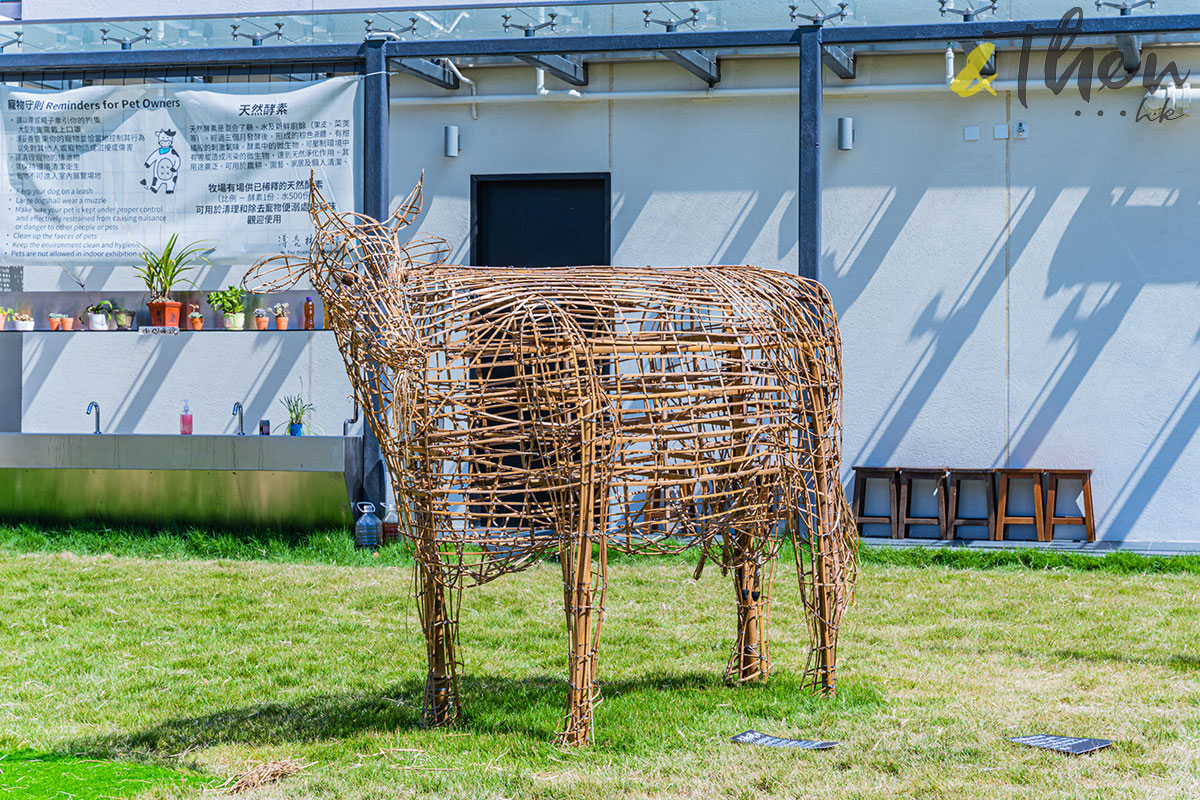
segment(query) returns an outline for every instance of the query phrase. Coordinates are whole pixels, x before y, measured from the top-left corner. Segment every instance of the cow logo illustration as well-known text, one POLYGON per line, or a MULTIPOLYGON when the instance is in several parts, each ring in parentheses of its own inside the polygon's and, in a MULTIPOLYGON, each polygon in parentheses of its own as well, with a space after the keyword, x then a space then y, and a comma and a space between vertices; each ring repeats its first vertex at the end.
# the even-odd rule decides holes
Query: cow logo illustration
POLYGON ((168 194, 174 194, 182 160, 180 156, 174 147, 173 142, 176 131, 168 129, 161 129, 155 132, 158 139, 158 147, 146 160, 144 166, 152 171, 149 183, 145 178, 140 181, 141 185, 155 193, 162 189, 168 194))

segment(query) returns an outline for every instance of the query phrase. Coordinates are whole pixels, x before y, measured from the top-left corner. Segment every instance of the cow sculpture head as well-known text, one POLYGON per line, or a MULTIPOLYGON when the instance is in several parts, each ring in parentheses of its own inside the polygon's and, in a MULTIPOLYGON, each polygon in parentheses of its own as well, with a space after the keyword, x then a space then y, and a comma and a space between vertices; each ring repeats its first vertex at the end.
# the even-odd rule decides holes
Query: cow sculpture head
POLYGON ((306 278, 323 301, 328 326, 336 331, 343 350, 361 354, 367 362, 406 371, 424 356, 421 337, 414 323, 407 289, 414 273, 443 265, 451 252, 446 240, 430 236, 412 237, 401 243, 401 236, 421 212, 424 175, 389 218, 382 222, 360 213, 340 211, 323 196, 314 175, 310 175, 309 213, 314 228, 307 256, 287 254, 271 256, 257 262, 244 276, 241 286, 251 293, 287 291, 306 278))

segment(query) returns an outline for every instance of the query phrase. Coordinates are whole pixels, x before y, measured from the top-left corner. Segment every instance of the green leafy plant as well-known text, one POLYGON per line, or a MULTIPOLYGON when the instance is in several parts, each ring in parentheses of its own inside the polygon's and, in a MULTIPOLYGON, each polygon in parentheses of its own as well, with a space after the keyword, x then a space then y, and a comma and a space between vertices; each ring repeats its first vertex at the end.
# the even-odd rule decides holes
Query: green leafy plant
POLYGON ((276 317, 285 317, 289 316, 289 308, 288 303, 278 303, 273 306, 272 311, 276 317))
POLYGON ((93 303, 84 309, 84 314, 95 314, 108 315, 112 314, 116 311, 116 307, 112 301, 104 300, 97 303, 93 303))
POLYGON ((227 289, 210 292, 207 296, 208 303, 215 309, 225 314, 235 314, 244 313, 244 292, 240 289, 231 285, 227 289))
POLYGON ((314 408, 313 404, 304 402, 302 395, 298 394, 293 396, 285 396, 280 401, 286 408, 290 424, 302 424, 306 423, 314 408))
POLYGON ((207 261, 203 254, 212 248, 205 248, 201 242, 190 243, 180 248, 177 244, 178 234, 173 234, 161 251, 155 251, 144 245, 138 245, 142 248, 139 256, 145 264, 134 271, 144 283, 151 296, 151 302, 169 301, 172 288, 177 284, 196 285, 191 281, 183 276, 199 268, 192 265, 197 261, 207 261))
POLYGON ((68 315, 56 312, 53 312, 48 315, 50 319, 65 319, 68 315))

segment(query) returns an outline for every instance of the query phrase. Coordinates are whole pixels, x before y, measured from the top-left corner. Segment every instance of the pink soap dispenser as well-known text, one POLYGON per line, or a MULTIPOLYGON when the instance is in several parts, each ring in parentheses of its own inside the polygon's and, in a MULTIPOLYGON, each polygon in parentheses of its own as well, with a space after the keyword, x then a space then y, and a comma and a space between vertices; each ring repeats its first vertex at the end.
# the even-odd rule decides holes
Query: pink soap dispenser
POLYGON ((184 407, 180 417, 180 433, 183 435, 191 435, 193 431, 193 418, 186 400, 184 407))

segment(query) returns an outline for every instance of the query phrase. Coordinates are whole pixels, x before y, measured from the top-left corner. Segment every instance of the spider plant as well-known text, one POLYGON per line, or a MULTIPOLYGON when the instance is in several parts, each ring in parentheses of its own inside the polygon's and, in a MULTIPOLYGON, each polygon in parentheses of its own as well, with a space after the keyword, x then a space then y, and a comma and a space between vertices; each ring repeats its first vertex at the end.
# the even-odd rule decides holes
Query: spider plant
POLYGON ((171 301, 171 291, 176 284, 196 285, 184 275, 197 269, 193 262, 207 260, 203 254, 211 249, 204 246, 202 242, 193 242, 183 246, 178 246, 178 234, 173 234, 161 250, 156 251, 144 245, 138 245, 142 248, 139 254, 144 266, 136 268, 136 273, 143 282, 151 296, 151 302, 171 301))

